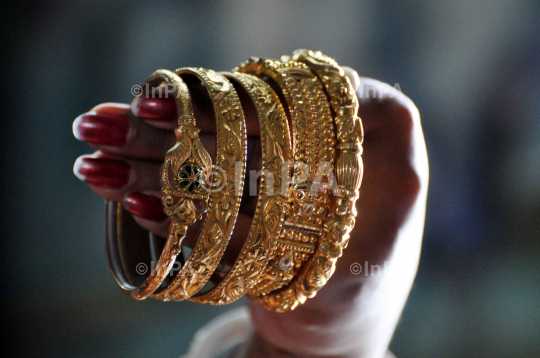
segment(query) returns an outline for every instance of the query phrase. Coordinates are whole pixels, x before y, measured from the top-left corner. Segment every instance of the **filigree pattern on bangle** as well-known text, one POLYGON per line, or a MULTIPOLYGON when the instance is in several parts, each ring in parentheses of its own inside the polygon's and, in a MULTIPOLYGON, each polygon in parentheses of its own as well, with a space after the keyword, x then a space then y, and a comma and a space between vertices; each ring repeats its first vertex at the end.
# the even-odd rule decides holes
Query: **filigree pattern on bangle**
MULTIPOLYGON (((173 174, 176 180, 187 171, 186 165, 196 168, 199 172, 209 169, 211 165, 211 160, 206 150, 202 147, 198 135, 199 131, 196 127, 188 88, 181 78, 171 71, 165 70, 158 70, 147 79, 142 87, 147 84, 155 87, 164 83, 173 87, 173 91, 176 101, 179 125, 175 133, 177 137, 177 144, 167 152, 164 164, 162 168, 162 176, 164 183, 162 201, 164 205, 164 210, 172 219, 167 241, 157 263, 150 274, 138 288, 130 289, 121 285, 121 287, 133 297, 140 300, 149 296, 160 286, 166 276, 170 271, 180 251, 181 243, 186 234, 188 226, 198 220, 204 212, 210 193, 201 190, 197 185, 192 183, 182 186, 182 182, 177 184, 169 182, 169 173, 173 174), (198 210, 193 200, 201 201, 198 210)), ((122 226, 120 222, 117 227, 117 231, 122 226)), ((119 215, 117 220, 122 220, 119 215)))
POLYGON ((235 70, 261 76, 267 76, 279 86, 286 101, 291 118, 292 126, 291 130, 295 145, 295 165, 292 184, 289 191, 289 203, 285 224, 278 242, 278 253, 268 265, 260 282, 250 290, 250 294, 255 295, 265 294, 284 286, 289 282, 308 257, 315 251, 316 243, 322 231, 322 222, 327 214, 327 205, 329 201, 329 193, 325 190, 311 190, 311 186, 321 163, 327 163, 332 167, 335 155, 335 134, 330 107, 321 83, 305 64, 292 61, 286 63, 258 58, 252 58, 239 66, 235 70))
MULTIPOLYGON (((243 187, 246 161, 246 134, 244 114, 237 94, 231 83, 223 76, 211 70, 191 68, 182 68, 175 71, 179 76, 190 75, 197 77, 206 87, 214 105, 217 128, 217 156, 214 175, 205 174, 211 188, 194 186, 190 183, 198 183, 198 173, 186 186, 189 195, 189 188, 193 188, 193 192, 210 190, 211 194, 206 215, 204 219, 202 230, 194 247, 186 262, 168 286, 162 290, 153 294, 152 297, 167 300, 181 300, 189 298, 199 291, 208 280, 216 268, 228 244, 237 216, 243 187)), ((182 150, 178 153, 183 153, 189 147, 182 144, 182 150)), ((192 178, 195 170, 191 170, 187 178, 192 178)), ((179 180, 181 184, 186 178, 181 176, 179 180)), ((180 159, 186 155, 179 154, 180 159)))
POLYGON ((256 297, 253 299, 267 309, 283 312, 293 309, 304 302, 307 298, 312 297, 323 287, 334 272, 337 259, 342 255, 342 251, 347 246, 349 235, 355 224, 356 212, 355 204, 358 197, 363 171, 362 158, 361 160, 363 135, 361 121, 357 116, 358 108, 358 101, 353 87, 343 71, 335 61, 319 52, 303 50, 297 50, 289 60, 305 62, 317 75, 326 88, 334 114, 337 133, 339 154, 335 168, 336 178, 338 186, 333 192, 334 196, 330 205, 330 212, 323 225, 323 232, 314 255, 301 269, 290 284, 286 287, 263 296, 256 297))
POLYGON ((203 303, 220 305, 231 303, 239 298, 258 282, 259 278, 270 259, 274 256, 278 237, 282 227, 286 205, 286 199, 281 193, 281 168, 283 163, 290 160, 292 154, 287 117, 279 99, 268 84, 254 76, 248 74, 224 72, 222 75, 236 82, 245 89, 255 105, 260 125, 262 156, 262 167, 258 200, 250 231, 242 249, 234 265, 214 288, 204 294, 192 296, 190 300, 203 303))

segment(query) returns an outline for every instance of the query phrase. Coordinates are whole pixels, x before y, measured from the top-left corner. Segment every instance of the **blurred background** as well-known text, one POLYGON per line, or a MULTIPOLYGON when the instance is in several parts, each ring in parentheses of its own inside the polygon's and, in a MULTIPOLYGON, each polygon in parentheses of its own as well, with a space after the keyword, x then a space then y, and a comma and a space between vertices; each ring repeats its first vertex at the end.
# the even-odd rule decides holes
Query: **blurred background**
POLYGON ((0 16, 2 80, 1 128, 2 224, 2 321, 12 334, 2 348, 22 356, 89 357, 118 356, 141 357, 173 357, 184 353, 194 332, 214 316, 233 307, 212 307, 188 303, 137 302, 120 293, 109 273, 104 251, 103 202, 71 173, 74 159, 90 150, 72 136, 72 119, 103 101, 129 102, 131 87, 143 81, 154 69, 199 66, 220 70, 230 69, 250 56, 278 57, 300 47, 321 50, 357 70, 362 75, 398 85, 420 109, 430 162, 431 176, 423 251, 418 276, 391 346, 397 357, 540 357, 540 1, 418 1, 414 2, 360 1, 173 1, 149 2, 135 1, 3 2, 0 16))

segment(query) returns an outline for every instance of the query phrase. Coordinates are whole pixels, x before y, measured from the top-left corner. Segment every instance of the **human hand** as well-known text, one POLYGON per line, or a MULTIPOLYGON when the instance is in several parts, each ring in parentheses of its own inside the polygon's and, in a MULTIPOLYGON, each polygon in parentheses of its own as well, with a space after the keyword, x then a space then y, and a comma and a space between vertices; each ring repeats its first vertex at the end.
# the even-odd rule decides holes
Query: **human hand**
MULTIPOLYGON (((267 311, 256 305, 250 304, 252 319, 258 333, 248 348, 247 356, 268 357, 316 356, 321 357, 382 357, 386 351, 416 273, 422 238, 428 178, 427 156, 418 111, 410 99, 386 84, 370 79, 362 78, 357 89, 360 105, 359 115, 364 125, 364 178, 357 203, 358 217, 348 246, 339 260, 333 277, 317 295, 291 312, 281 313, 267 311)), ((125 208, 131 212, 139 225, 163 237, 167 236, 169 224, 160 204, 160 169, 165 153, 176 142, 172 131, 176 125, 176 112, 173 101, 154 99, 141 99, 130 106, 121 104, 105 104, 95 107, 90 114, 79 117, 73 125, 76 137, 87 142, 98 151, 91 156, 77 159, 74 170, 77 176, 88 183, 91 189, 107 199, 123 202, 125 208)), ((201 140, 212 156, 215 152, 213 120, 202 86, 190 83, 193 93, 195 115, 203 134, 201 140)), ((238 250, 249 229, 256 198, 245 197, 236 227, 248 229, 235 231, 231 243, 238 250)), ((259 170, 258 129, 255 114, 247 110, 249 144, 248 169, 259 170)), ((357 82, 355 73, 348 69, 349 76, 357 82)), ((186 237, 188 246, 197 235, 186 237)), ((224 260, 235 260, 234 252, 224 260)))

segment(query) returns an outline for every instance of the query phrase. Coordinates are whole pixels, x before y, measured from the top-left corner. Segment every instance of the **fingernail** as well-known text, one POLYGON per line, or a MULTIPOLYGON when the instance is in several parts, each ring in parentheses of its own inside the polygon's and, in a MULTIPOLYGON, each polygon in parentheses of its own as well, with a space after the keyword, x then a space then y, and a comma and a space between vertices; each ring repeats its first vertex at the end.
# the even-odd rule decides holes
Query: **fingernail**
POLYGON ((129 163, 125 162, 126 161, 110 158, 97 158, 85 156, 81 156, 76 161, 74 165, 74 174, 81 180, 100 187, 108 189, 119 189, 125 186, 129 182, 131 169, 129 163))
POLYGON ((167 219, 167 215, 163 211, 163 207, 160 198, 153 196, 147 195, 140 193, 131 193, 126 195, 124 199, 124 205, 127 211, 136 216, 149 220, 157 222, 163 221, 167 219))
POLYGON ((92 113, 86 113, 76 118, 73 124, 73 135, 79 140, 94 144, 113 146, 121 146, 126 144, 130 128, 130 122, 129 118, 123 115, 112 115, 92 113))
POLYGON ((130 114, 131 110, 129 104, 122 103, 106 102, 107 103, 102 103, 94 107, 91 111, 96 113, 109 115, 116 116, 126 116, 130 114))
POLYGON ((148 120, 157 121, 175 121, 177 118, 177 111, 174 97, 162 98, 151 98, 140 96, 134 98, 131 104, 131 110, 134 115, 148 120))

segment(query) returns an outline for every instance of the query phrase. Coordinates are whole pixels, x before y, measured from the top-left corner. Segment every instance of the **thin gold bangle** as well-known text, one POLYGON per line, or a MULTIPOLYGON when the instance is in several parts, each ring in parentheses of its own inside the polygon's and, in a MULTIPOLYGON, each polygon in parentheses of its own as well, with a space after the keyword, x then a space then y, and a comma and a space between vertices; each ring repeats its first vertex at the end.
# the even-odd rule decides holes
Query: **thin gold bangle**
POLYGON ((258 200, 249 234, 235 263, 218 285, 204 294, 192 296, 190 300, 202 303, 219 305, 231 303, 239 298, 258 282, 259 277, 275 253, 277 240, 282 227, 286 205, 286 199, 281 193, 281 169, 283 164, 291 159, 292 154, 287 117, 279 99, 268 84, 254 76, 240 73, 223 72, 221 74, 243 87, 249 95, 255 106, 260 126, 262 158, 262 168, 258 200))
MULTIPOLYGON (((197 77, 206 87, 213 102, 217 126, 217 156, 215 170, 218 175, 213 177, 211 193, 208 208, 200 235, 193 249, 186 262, 168 286, 162 290, 153 294, 152 297, 167 300, 181 300, 189 298, 198 292, 209 279, 219 263, 229 241, 235 224, 241 199, 245 173, 247 141, 246 136, 245 117, 237 94, 231 83, 222 75, 210 70, 191 68, 181 68, 175 71, 177 75, 191 75, 197 77)), ((186 147, 179 147, 179 153, 184 153, 186 147)))
POLYGON ((320 239, 316 252, 310 260, 287 287, 264 296, 257 297, 253 299, 267 309, 282 312, 294 309, 299 304, 303 304, 307 298, 312 297, 323 287, 333 274, 337 260, 348 243, 349 235, 355 224, 356 212, 355 204, 358 197, 363 173, 363 166, 361 157, 362 151, 363 132, 360 118, 357 115, 359 103, 353 87, 341 68, 336 61, 318 52, 303 50, 297 50, 290 60, 304 62, 317 74, 327 91, 335 118, 337 133, 339 155, 335 167, 336 179, 338 186, 333 192, 333 198, 330 206, 331 210, 330 214, 324 223, 323 234, 320 239))

